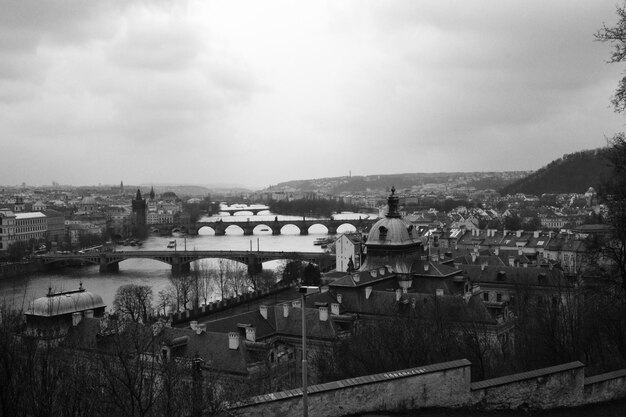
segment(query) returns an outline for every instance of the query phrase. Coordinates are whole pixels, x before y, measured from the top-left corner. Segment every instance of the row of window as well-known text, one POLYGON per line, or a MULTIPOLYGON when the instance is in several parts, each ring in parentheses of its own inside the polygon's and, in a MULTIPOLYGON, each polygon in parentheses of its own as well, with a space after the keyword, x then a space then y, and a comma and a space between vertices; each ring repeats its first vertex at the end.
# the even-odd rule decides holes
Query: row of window
POLYGON ((37 226, 21 227, 16 227, 15 229, 15 233, 18 234, 26 233, 45 230, 47 229, 46 225, 35 225, 37 226))

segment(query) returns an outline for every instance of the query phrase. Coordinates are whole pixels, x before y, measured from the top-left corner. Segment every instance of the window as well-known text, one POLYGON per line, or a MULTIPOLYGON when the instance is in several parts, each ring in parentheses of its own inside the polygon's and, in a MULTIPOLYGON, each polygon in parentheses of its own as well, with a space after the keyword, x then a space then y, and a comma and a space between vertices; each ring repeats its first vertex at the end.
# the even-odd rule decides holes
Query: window
POLYGON ((502 294, 500 293, 496 293, 496 301, 498 302, 502 302, 502 294))
POLYGON ((483 295, 483 300, 487 302, 489 301, 489 294, 486 292, 484 292, 483 295))

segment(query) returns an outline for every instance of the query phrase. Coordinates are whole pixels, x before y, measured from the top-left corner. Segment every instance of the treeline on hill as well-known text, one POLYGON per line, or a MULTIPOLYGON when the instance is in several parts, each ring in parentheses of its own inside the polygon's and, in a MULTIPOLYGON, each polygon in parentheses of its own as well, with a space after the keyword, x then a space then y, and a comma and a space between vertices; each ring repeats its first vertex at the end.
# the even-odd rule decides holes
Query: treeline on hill
POLYGON ((319 200, 297 199, 299 200, 285 201, 281 201, 271 202, 269 205, 270 211, 277 214, 288 215, 306 216, 329 217, 333 212, 352 211, 357 211, 359 207, 352 205, 346 204, 342 201, 328 200, 319 200))
POLYGON ((598 188, 611 174, 611 167, 607 158, 608 150, 604 148, 583 151, 565 155, 561 158, 557 159, 530 175, 507 186, 503 187, 500 191, 502 195, 521 193, 539 195, 546 193, 583 193, 590 187, 598 188))
MULTIPOLYGON (((392 185, 398 190, 406 189, 427 184, 441 184, 458 180, 462 177, 472 176, 474 173, 452 172, 443 172, 439 173, 412 173, 377 175, 342 177, 333 177, 321 179, 295 180, 276 184, 278 188, 287 187, 298 190, 309 190, 322 189, 328 193, 337 194, 344 192, 353 193, 359 193, 369 189, 390 189, 392 185)), ((468 181, 467 185, 482 189, 499 189, 513 182, 509 177, 504 178, 497 172, 491 173, 481 173, 480 178, 468 181)))

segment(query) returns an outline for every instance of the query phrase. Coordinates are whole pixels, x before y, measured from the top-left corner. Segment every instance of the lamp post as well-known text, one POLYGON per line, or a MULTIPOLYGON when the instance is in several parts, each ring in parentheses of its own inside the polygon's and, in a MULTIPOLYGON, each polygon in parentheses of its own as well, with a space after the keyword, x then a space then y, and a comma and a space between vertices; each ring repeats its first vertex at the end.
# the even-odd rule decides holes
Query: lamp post
POLYGON ((301 295, 301 303, 302 301, 301 310, 302 332, 302 380, 303 402, 303 416, 308 417, 308 409, 307 386, 308 382, 307 375, 308 365, 307 361, 306 338, 306 329, 305 306, 305 299, 306 295, 312 294, 320 292, 319 287, 313 286, 302 286, 298 289, 301 295))

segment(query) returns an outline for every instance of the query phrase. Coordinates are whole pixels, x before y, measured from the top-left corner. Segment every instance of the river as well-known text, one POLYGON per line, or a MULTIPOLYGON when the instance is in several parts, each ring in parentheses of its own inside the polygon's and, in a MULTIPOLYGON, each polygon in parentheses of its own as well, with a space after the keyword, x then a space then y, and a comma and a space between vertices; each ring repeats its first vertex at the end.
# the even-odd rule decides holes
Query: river
MULTIPOLYGON (((171 266, 160 261, 145 259, 131 259, 120 262, 120 272, 100 273, 98 265, 58 270, 0 280, 0 303, 17 308, 26 308, 33 299, 44 296, 50 287, 54 291, 65 291, 78 288, 81 282, 86 290, 100 295, 109 310, 112 306, 115 293, 119 286, 131 283, 152 286, 155 301, 159 292, 170 284, 171 266)), ((314 245, 314 240, 328 233, 323 225, 314 225, 309 228, 309 235, 300 235, 297 226, 284 226, 280 235, 274 236, 262 226, 256 226, 253 236, 244 236, 242 229, 234 225, 228 227, 225 236, 215 236, 211 228, 202 228, 197 236, 181 237, 162 237, 152 236, 146 239, 141 247, 119 247, 116 249, 137 250, 167 250, 168 242, 176 240, 176 250, 228 250, 296 251, 309 252, 324 250, 319 246, 314 245)), ((278 215, 266 211, 254 216, 249 212, 240 212, 233 216, 226 214, 202 218, 203 222, 221 219, 225 222, 242 222, 248 219, 273 221, 276 215, 281 220, 301 220, 303 217, 278 215)), ((336 219, 357 219, 366 215, 351 213, 335 214, 336 219)), ((281 262, 264 262, 264 269, 275 269, 281 262)), ((347 224, 338 228, 338 233, 354 230, 353 226, 347 224)))

